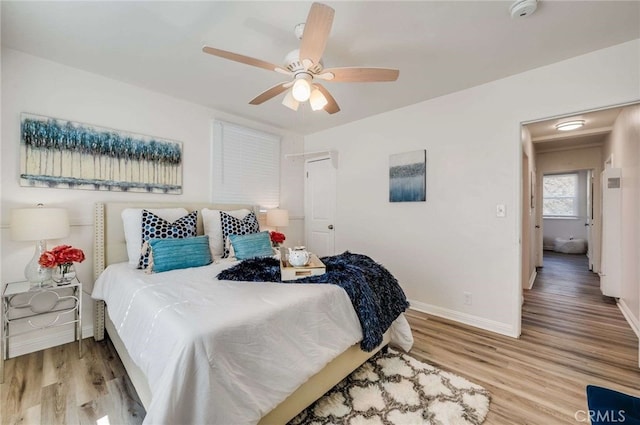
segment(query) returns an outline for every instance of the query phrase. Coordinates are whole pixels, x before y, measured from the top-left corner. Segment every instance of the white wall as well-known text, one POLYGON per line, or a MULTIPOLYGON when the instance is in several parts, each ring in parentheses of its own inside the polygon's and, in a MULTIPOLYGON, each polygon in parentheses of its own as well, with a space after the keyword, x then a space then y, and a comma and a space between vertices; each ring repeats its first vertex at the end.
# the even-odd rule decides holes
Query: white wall
MULTIPOLYGON (((23 280, 23 267, 32 256, 34 244, 10 241, 8 222, 10 208, 32 206, 39 202, 49 206, 69 208, 72 226, 71 235, 63 241, 50 241, 50 246, 63 242, 76 246, 84 250, 88 260, 78 265, 79 277, 85 286, 85 293, 90 294, 93 283, 92 275, 93 205, 96 201, 133 200, 146 200, 153 202, 210 201, 209 160, 211 124, 215 118, 282 135, 281 206, 290 210, 294 219, 285 233, 295 238, 303 234, 303 184, 288 183, 302 181, 304 165, 284 160, 284 154, 303 150, 303 138, 297 135, 124 83, 45 60, 9 49, 2 49, 2 168, 1 172, 0 247, 3 253, 1 275, 2 283, 23 280), (20 112, 26 112, 176 140, 183 142, 183 195, 171 195, 20 187, 19 174, 20 112)), ((52 341, 47 335, 16 339, 12 355, 41 348, 52 341)), ((85 330, 92 331, 91 303, 87 294, 84 300, 85 330)))
POLYGON ((640 39, 568 60, 304 137, 306 151, 333 149, 339 151, 340 162, 337 177, 336 249, 366 253, 386 265, 399 280, 412 303, 413 307, 516 337, 520 331, 520 220, 521 136, 519 123, 640 99, 640 39), (388 203, 388 155, 417 149, 427 149, 427 201, 423 203, 388 203), (507 217, 496 218, 496 204, 507 204, 507 217), (464 292, 472 293, 472 305, 464 305, 464 292))
POLYGON ((638 223, 640 202, 640 104, 622 109, 607 140, 603 152, 603 159, 613 155, 613 167, 622 168, 622 210, 621 225, 623 230, 621 243, 622 285, 622 295, 619 303, 637 334, 640 326, 640 224, 638 223))

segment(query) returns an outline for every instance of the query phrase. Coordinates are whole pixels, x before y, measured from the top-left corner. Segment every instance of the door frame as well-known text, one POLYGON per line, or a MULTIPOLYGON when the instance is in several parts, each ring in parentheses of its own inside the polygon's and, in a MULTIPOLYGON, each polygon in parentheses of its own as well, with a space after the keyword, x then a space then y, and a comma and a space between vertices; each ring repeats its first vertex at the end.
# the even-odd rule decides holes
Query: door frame
MULTIPOLYGON (((532 204, 531 199, 532 195, 531 190, 531 173, 529 169, 529 156, 523 150, 522 155, 522 217, 522 223, 520 243, 521 243, 521 282, 522 288, 530 289, 530 275, 529 271, 531 266, 531 234, 530 229, 532 204)), ((524 295, 522 295, 521 303, 524 303, 524 295)))

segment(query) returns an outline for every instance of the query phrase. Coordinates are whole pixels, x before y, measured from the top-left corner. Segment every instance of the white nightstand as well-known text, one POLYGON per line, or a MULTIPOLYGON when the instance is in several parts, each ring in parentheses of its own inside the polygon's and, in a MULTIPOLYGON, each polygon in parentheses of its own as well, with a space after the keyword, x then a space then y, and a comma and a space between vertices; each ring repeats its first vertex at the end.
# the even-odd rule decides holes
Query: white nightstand
POLYGON ((64 285, 57 285, 50 281, 48 286, 34 287, 28 282, 13 282, 7 284, 2 294, 2 308, 1 321, 3 333, 0 339, 0 383, 4 383, 4 362, 9 356, 9 342, 10 338, 39 330, 66 325, 74 324, 74 337, 78 342, 79 357, 82 357, 82 283, 75 278, 71 283, 64 285), (28 323, 29 329, 12 333, 10 325, 19 321, 28 323), (52 313, 52 320, 39 321, 35 318, 52 313))

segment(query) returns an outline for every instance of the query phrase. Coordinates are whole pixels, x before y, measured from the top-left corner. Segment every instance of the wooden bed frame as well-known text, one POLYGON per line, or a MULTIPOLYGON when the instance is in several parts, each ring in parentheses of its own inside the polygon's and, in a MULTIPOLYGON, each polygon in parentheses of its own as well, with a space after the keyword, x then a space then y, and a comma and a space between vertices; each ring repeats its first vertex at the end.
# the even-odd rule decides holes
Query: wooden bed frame
MULTIPOLYGON (((191 211, 206 208, 222 210, 248 209, 255 210, 253 206, 245 205, 194 203, 145 203, 137 202, 133 203, 112 202, 108 203, 96 203, 94 210, 94 275, 96 279, 108 264, 128 261, 121 212, 127 208, 170 208, 181 207, 191 211)), ((329 363, 319 372, 302 385, 286 399, 260 420, 259 424, 284 424, 290 420, 329 390, 377 352, 389 342, 388 330, 380 346, 371 352, 363 352, 356 343, 329 363)), ((108 315, 103 301, 96 301, 94 311, 94 338, 98 341, 104 339, 106 330, 145 408, 149 407, 152 393, 144 374, 133 362, 108 315)), ((201 215, 198 215, 198 234, 203 234, 201 215)))

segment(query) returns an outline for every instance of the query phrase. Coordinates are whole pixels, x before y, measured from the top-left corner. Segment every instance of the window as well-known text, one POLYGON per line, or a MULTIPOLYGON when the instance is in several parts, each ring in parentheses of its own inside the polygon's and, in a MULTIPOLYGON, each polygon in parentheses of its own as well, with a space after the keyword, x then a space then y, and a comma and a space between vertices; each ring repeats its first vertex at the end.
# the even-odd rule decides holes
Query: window
POLYGON ((212 201, 223 203, 246 203, 268 208, 279 206, 280 188, 280 137, 234 124, 215 120, 212 145, 212 201))
POLYGON ((543 175, 543 215, 546 217, 578 217, 578 173, 572 173, 570 174, 543 175))

